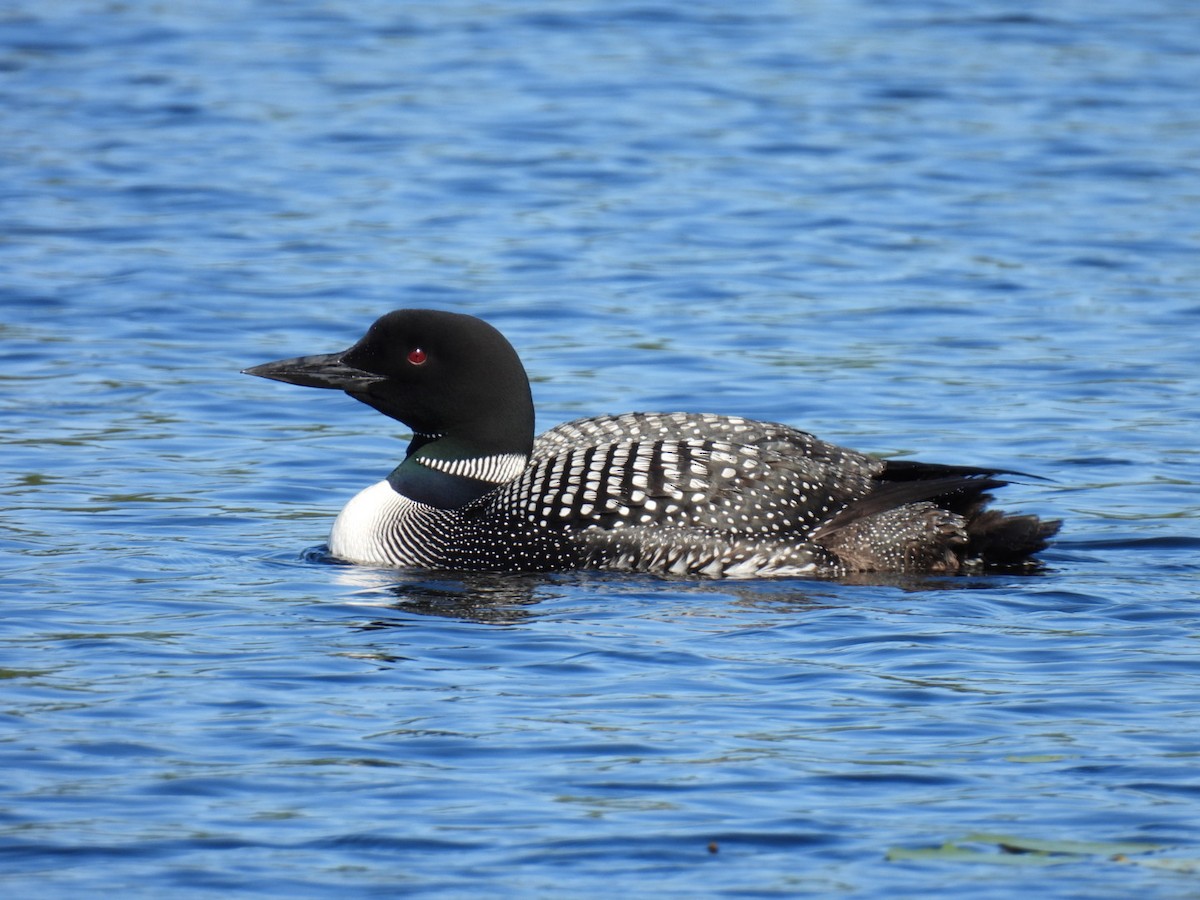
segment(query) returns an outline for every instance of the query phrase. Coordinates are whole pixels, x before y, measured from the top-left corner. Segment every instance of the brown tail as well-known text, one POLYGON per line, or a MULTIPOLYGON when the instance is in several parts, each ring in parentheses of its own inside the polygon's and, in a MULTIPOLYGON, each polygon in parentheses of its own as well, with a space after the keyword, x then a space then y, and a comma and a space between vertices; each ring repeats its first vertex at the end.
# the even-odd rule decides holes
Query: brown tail
POLYGON ((1033 515, 1010 515, 998 510, 981 510, 967 522, 968 543, 963 552, 964 562, 985 567, 1004 569, 1026 567, 1033 563, 1032 556, 1044 549, 1050 540, 1061 528, 1061 520, 1042 520, 1033 515))
POLYGON ((877 488, 851 504, 814 532, 813 539, 836 555, 849 570, 945 573, 984 569, 1028 569, 1036 563, 1033 557, 1061 527, 1060 520, 1044 521, 1033 515, 1012 515, 984 508, 993 498, 986 492, 1007 483, 995 476, 1018 473, 890 460, 876 478, 877 488))

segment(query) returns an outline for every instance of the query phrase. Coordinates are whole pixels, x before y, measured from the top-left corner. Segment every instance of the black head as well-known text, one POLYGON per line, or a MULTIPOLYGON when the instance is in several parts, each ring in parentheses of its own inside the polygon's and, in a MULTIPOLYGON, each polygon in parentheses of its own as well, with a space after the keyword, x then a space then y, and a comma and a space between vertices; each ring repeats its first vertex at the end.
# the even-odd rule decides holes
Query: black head
POLYGON ((432 310, 396 310, 378 319, 358 342, 344 352, 276 361, 246 369, 245 373, 305 386, 339 389, 412 428, 422 439, 445 436, 477 446, 481 453, 531 452, 535 416, 526 372, 511 344, 492 326, 473 316, 432 310))

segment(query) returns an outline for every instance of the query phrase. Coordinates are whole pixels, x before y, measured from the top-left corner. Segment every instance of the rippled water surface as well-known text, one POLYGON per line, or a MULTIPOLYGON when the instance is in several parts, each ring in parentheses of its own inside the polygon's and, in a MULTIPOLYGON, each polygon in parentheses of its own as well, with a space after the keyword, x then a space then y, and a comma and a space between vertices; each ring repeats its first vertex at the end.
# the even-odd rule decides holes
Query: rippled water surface
POLYGON ((1193 2, 900 3, 294 2, 89 3, 15 1, 0 11, 0 426, 4 430, 0 594, 0 890, 7 896, 530 896, 1195 897, 1200 863, 1200 676, 1197 467, 1200 310, 1200 18, 1193 2), (641 409, 700 409, 780 420, 874 453, 1013 468, 1049 477, 1005 488, 1004 505, 1066 520, 1041 575, 845 584, 787 580, 729 583, 593 575, 461 579, 329 564, 319 550, 339 505, 392 467, 405 445, 397 426, 347 398, 242 377, 237 370, 268 359, 344 348, 381 312, 407 304, 479 313, 507 332, 530 368, 542 428, 578 415, 641 409))

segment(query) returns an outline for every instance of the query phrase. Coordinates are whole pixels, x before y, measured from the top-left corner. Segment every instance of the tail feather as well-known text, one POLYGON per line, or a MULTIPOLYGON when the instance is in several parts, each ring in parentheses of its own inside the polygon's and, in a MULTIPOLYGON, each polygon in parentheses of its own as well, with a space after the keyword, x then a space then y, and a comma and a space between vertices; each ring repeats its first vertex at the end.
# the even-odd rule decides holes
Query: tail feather
POLYGON ((1011 515, 999 510, 981 510, 967 522, 968 543, 964 551, 964 559, 969 562, 991 568, 1010 568, 1030 565, 1033 555, 1046 548, 1049 541, 1061 528, 1062 520, 1043 520, 1033 515, 1011 515))
POLYGON ((1030 567, 1033 555, 1046 547, 1049 539, 1061 528, 1060 520, 1044 521, 1033 515, 1013 515, 985 508, 992 498, 988 491, 1004 486, 1008 482, 996 476, 1020 474, 1015 472, 890 460, 876 477, 877 488, 848 505, 813 533, 812 539, 827 549, 851 571, 959 572, 968 569, 1010 569, 1030 567))

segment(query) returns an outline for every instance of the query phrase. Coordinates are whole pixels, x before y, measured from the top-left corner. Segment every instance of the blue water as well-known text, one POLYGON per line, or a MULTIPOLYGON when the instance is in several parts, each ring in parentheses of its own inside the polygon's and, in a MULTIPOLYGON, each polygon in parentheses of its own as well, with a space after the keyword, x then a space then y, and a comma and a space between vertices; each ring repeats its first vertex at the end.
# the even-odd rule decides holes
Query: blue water
POLYGON ((1200 293, 1200 17, 1193 2, 786 2, 269 2, 109 3, 12 0, 0 14, 0 426, 4 433, 0 546, 0 892, 12 897, 511 896, 1195 897, 1200 853, 1200 472, 1200 293), (379 313, 407 304, 479 313, 507 333, 529 366, 542 428, 578 415, 639 409, 715 411, 783 421, 867 451, 1046 475, 1004 489, 1003 506, 1066 520, 1042 575, 843 584, 792 580, 728 583, 591 575, 458 579, 328 564, 319 549, 342 502, 391 468, 405 445, 397 426, 349 399, 239 376, 248 364, 348 346, 379 313), (1053 841, 1051 855, 1004 850, 1053 841))

